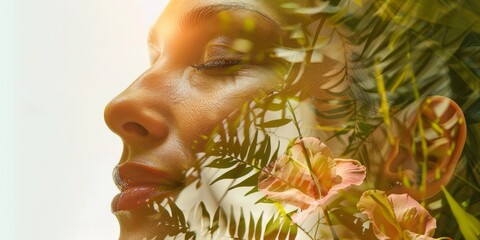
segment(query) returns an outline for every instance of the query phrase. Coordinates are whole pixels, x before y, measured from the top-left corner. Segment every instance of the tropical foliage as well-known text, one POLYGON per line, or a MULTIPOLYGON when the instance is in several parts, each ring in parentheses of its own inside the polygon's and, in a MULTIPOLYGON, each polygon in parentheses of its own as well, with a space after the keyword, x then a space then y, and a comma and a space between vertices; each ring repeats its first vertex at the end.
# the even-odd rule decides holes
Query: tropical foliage
MULTIPOLYGON (((293 239, 297 238, 324 239, 352 238, 373 239, 428 239, 436 237, 449 237, 455 239, 478 239, 480 235, 480 147, 480 2, 473 0, 383 0, 321 1, 277 0, 269 2, 279 11, 298 20, 284 29, 287 34, 286 44, 273 49, 269 54, 286 66, 282 88, 246 104, 210 134, 199 140, 199 162, 190 173, 199 179, 195 181, 197 190, 206 184, 213 188, 226 182, 228 186, 225 194, 242 192, 258 205, 273 206, 274 212, 258 212, 226 205, 220 200, 214 204, 201 202, 190 209, 182 209, 172 200, 155 203, 165 218, 160 224, 165 230, 159 238, 204 239, 293 239), (418 202, 406 194, 390 195, 375 189, 375 183, 369 180, 369 174, 381 174, 372 161, 370 136, 381 126, 387 126, 385 132, 386 139, 378 149, 396 144, 395 134, 387 129, 395 124, 393 117, 410 103, 420 103, 432 95, 446 96, 458 103, 464 112, 468 130, 466 146, 452 181, 432 200, 418 202), (340 67, 321 72, 316 80, 324 82, 319 87, 306 90, 303 76, 309 64, 320 64, 327 59, 340 63, 340 67), (327 138, 321 141, 335 141, 344 147, 337 157, 318 139, 311 137, 311 131, 321 131, 327 138), (313 130, 303 121, 301 105, 309 95, 309 107, 318 123, 313 130), (216 171, 210 179, 202 179, 206 169, 216 171), (295 136, 283 134, 283 129, 293 129, 295 136), (344 228, 350 229, 352 235, 342 235, 344 228), (343 155, 353 159, 342 159, 343 155)), ((412 144, 425 142, 424 126, 420 119, 412 132, 412 144)), ((421 159, 419 179, 428 166, 421 159)), ((434 122, 427 127, 435 128, 434 122)))

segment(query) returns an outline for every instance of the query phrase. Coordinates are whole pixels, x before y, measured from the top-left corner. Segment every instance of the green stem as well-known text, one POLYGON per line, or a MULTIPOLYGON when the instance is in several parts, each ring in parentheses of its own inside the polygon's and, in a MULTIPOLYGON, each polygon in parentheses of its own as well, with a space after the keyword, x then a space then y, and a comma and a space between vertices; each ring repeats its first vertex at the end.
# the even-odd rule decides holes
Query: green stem
MULTIPOLYGON (((309 154, 305 146, 302 141, 301 147, 302 145, 302 150, 304 153, 305 154, 307 167, 309 171, 310 175, 316 186, 318 193, 321 198, 322 195, 321 186, 320 182, 317 177, 314 173, 313 170, 309 156, 309 154)), ((298 120, 297 122, 296 116, 290 102, 288 101, 287 100, 288 107, 291 113, 293 118, 293 122, 298 132, 298 134, 301 141, 303 138, 303 137, 300 130, 298 120)))
MULTIPOLYGON (((322 197, 321 186, 319 181, 315 174, 314 174, 307 150, 305 146, 302 141, 301 147, 305 154, 307 166, 309 171, 310 175, 314 181, 318 191, 320 198, 322 197)), ((339 239, 335 231, 331 222, 330 217, 327 210, 322 210, 328 226, 334 239, 337 240, 339 239)), ((287 100, 288 107, 292 115, 294 124, 298 132, 300 140, 303 138, 300 129, 296 116, 290 102, 288 101, 287 100)))
POLYGON ((330 230, 333 238, 334 240, 338 240, 339 238, 335 231, 332 223, 327 209, 324 209, 323 212, 325 219, 330 230))

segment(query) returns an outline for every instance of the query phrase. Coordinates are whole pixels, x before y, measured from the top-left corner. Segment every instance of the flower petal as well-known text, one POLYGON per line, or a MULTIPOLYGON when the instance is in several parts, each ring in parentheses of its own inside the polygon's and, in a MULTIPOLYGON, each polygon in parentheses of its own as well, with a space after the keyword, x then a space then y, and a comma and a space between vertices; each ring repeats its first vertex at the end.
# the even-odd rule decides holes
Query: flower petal
POLYGON ((313 203, 310 207, 304 210, 293 214, 292 217, 292 222, 295 223, 301 224, 302 223, 308 218, 308 216, 318 208, 318 206, 314 204, 313 203))
POLYGON ((353 185, 358 185, 362 184, 364 179, 366 175, 366 170, 365 166, 361 165, 357 160, 345 159, 335 159, 336 165, 336 175, 335 182, 332 182, 332 187, 328 190, 327 194, 317 201, 317 204, 324 209, 334 200, 339 191, 343 190, 353 185))
POLYGON ((385 239, 402 239, 402 230, 396 219, 395 214, 393 210, 389 200, 383 191, 375 190, 364 191, 356 207, 361 211, 366 214, 371 221, 373 226, 373 230, 376 237, 382 240, 385 239))
POLYGON ((365 167, 355 160, 345 159, 334 159, 331 152, 326 145, 316 138, 308 137, 296 141, 289 151, 263 170, 259 178, 259 190, 267 195, 268 198, 283 203, 294 205, 301 208, 303 211, 296 214, 297 220, 306 218, 310 212, 319 207, 326 209, 326 206, 332 202, 340 191, 352 185, 358 185, 362 183, 365 177, 365 167))
POLYGON ((366 174, 366 166, 361 165, 359 161, 351 159, 335 159, 336 165, 336 176, 342 177, 341 178, 340 182, 332 186, 332 190, 338 190, 346 188, 352 185, 358 185, 362 184, 365 178, 366 174))
POLYGON ((318 194, 316 187, 308 170, 304 167, 291 160, 288 155, 283 155, 276 161, 272 163, 265 169, 263 169, 260 175, 258 187, 260 191, 264 193, 268 198, 282 203, 289 204, 305 209, 315 203, 315 199, 318 194))
POLYGON ((436 228, 436 219, 431 216, 426 209, 421 206, 418 202, 406 194, 390 194, 388 198, 393 208, 396 217, 398 222, 403 230, 407 230, 414 233, 431 237, 433 236, 436 228))
POLYGON ((268 187, 260 190, 260 191, 266 195, 269 199, 277 201, 286 204, 290 204, 298 207, 302 209, 306 209, 315 204, 315 199, 312 198, 296 189, 291 188, 289 189, 278 189, 278 188, 273 191, 270 191, 268 187))
POLYGON ((405 240, 435 240, 435 238, 434 238, 427 236, 419 234, 406 230, 404 230, 403 235, 405 240))
POLYGON ((318 139, 313 137, 307 137, 302 139, 297 140, 294 145, 290 150, 291 155, 292 159, 299 162, 304 165, 308 170, 308 165, 306 156, 305 151, 306 150, 308 154, 308 158, 310 161, 311 168, 314 175, 320 184, 320 186, 316 186, 321 189, 321 193, 317 196, 326 195, 331 186, 331 184, 335 176, 336 171, 335 166, 335 162, 332 154, 328 147, 322 142, 318 139))

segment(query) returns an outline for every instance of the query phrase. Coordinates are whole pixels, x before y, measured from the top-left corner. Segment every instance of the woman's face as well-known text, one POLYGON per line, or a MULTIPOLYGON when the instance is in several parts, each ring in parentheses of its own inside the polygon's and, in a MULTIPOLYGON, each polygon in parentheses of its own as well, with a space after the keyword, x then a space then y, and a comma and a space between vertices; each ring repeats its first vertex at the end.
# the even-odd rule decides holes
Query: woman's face
MULTIPOLYGON (((348 58, 356 50, 346 48, 338 38, 343 33, 339 26, 334 29, 322 28, 319 34, 331 37, 322 50, 322 61, 310 64, 304 69, 300 85, 291 91, 287 87, 285 61, 272 57, 275 47, 292 44, 284 27, 292 20, 280 14, 276 0, 172 0, 154 25, 148 39, 151 61, 150 68, 108 104, 105 110, 105 119, 110 129, 122 138, 124 145, 122 157, 114 170, 114 179, 121 192, 112 202, 112 209, 120 222, 122 239, 155 238, 162 229, 158 224, 166 221, 160 211, 151 206, 152 201, 176 198, 181 190, 192 182, 190 169, 198 167, 198 153, 207 152, 205 142, 217 126, 240 115, 241 110, 245 105, 282 91, 296 94, 301 101, 310 107, 301 120, 304 127, 343 129, 347 123, 347 117, 321 117, 316 112, 338 114, 335 103, 354 101, 349 95, 348 84, 342 76, 346 74, 348 58)), ((451 112, 462 120, 461 110, 448 99, 433 97, 427 101, 423 111, 417 111, 418 106, 413 105, 392 116, 392 124, 380 123, 367 136, 364 151, 368 153, 370 187, 382 186, 398 193, 405 192, 414 193, 421 191, 421 198, 433 195, 449 180, 463 145, 465 126, 460 123, 462 130, 457 140, 453 130, 451 135, 455 153, 441 159, 431 172, 443 171, 447 177, 433 180, 439 187, 423 190, 401 185, 409 179, 414 184, 419 175, 418 154, 412 141, 421 141, 422 147, 427 147, 427 141, 414 135, 418 129, 424 130, 421 124, 430 114, 424 109, 433 108, 441 109, 435 121, 453 122, 442 118, 442 114, 451 112)), ((320 131, 311 130, 311 136, 322 136, 322 140, 329 139, 326 143, 335 154, 347 153, 341 157, 353 158, 347 150, 354 131, 335 137, 331 130, 320 131)), ((439 149, 437 138, 433 137, 431 149, 439 149)), ((288 133, 287 138, 297 137, 298 132, 288 133)), ((313 24, 306 27, 309 31, 315 30, 313 24)), ((426 150, 422 155, 424 159, 429 156, 426 150)), ((368 107, 375 111, 375 106, 368 107)))
POLYGON ((124 150, 120 161, 114 171, 114 180, 122 192, 112 201, 112 209, 120 221, 123 237, 145 236, 152 216, 146 213, 146 201, 174 194, 171 189, 185 182, 185 171, 196 162, 194 144, 201 136, 210 134, 212 129, 237 110, 246 102, 275 90, 280 86, 282 77, 277 68, 273 68, 266 52, 278 43, 281 33, 278 18, 264 5, 265 1, 251 0, 204 0, 200 1, 182 0, 173 0, 152 28, 149 38, 149 46, 151 57, 151 67, 120 94, 109 103, 105 110, 105 119, 110 129, 123 138, 124 150))

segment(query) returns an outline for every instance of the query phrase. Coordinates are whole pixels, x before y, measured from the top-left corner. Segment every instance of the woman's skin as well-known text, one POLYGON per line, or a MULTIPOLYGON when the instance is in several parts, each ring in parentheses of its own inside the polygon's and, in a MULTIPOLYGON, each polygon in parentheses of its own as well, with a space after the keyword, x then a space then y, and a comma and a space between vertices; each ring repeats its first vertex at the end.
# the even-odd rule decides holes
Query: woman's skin
POLYGON ((225 67, 213 60, 241 60, 246 54, 231 53, 229 41, 239 38, 246 39, 259 44, 255 45, 253 52, 268 48, 278 40, 281 29, 274 20, 276 17, 259 0, 243 1, 206 1, 176 0, 171 2, 153 27, 149 37, 149 47, 152 60, 152 66, 130 86, 110 102, 105 110, 105 120, 110 129, 123 139, 124 149, 121 159, 114 172, 115 182, 123 193, 118 198, 131 198, 126 200, 112 203, 112 208, 121 225, 121 238, 132 239, 148 236, 148 232, 151 215, 145 214, 146 209, 137 206, 137 202, 167 194, 164 190, 185 183, 185 170, 196 161, 192 148, 194 141, 203 135, 209 134, 213 128, 239 108, 244 103, 265 92, 269 92, 278 87, 281 78, 268 63, 253 63, 243 64, 237 72, 224 74, 225 67), (224 28, 217 14, 223 11, 229 15, 231 22, 224 28), (248 19, 255 21, 255 28, 253 33, 243 29, 243 23, 248 19), (212 68, 196 69, 191 65, 213 63, 212 68))
MULTIPOLYGON (((214 127, 237 111, 245 103, 281 88, 283 76, 273 65, 278 64, 278 60, 257 57, 278 45, 283 36, 281 28, 287 20, 271 7, 271 0, 172 0, 151 30, 149 38, 149 47, 151 58, 151 67, 106 106, 105 113, 105 120, 110 129, 122 138, 124 145, 122 156, 114 171, 114 179, 121 192, 112 203, 112 209, 120 223, 122 239, 135 239, 152 238, 159 230, 156 226, 161 217, 147 207, 146 201, 175 195, 186 183, 186 171, 196 163, 194 146, 199 147, 195 143, 201 136, 210 134, 214 127), (254 22, 254 27, 246 26, 245 22, 254 22)), ((308 68, 304 77, 318 76, 318 64, 308 68)), ((385 138, 385 133, 379 130, 376 138, 385 138)), ((389 150, 385 150, 383 155, 392 155, 389 150)), ((334 66, 324 62, 324 66, 334 66)))

